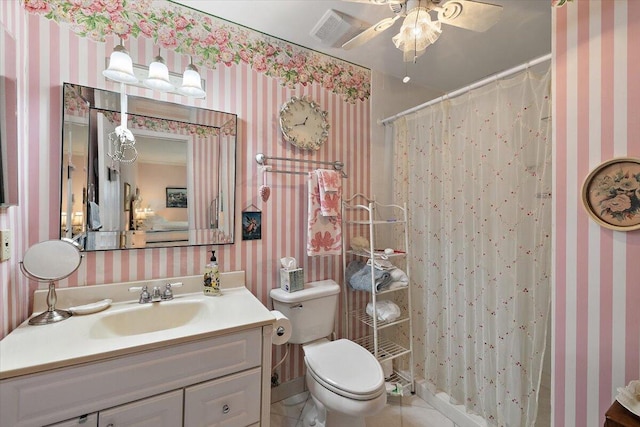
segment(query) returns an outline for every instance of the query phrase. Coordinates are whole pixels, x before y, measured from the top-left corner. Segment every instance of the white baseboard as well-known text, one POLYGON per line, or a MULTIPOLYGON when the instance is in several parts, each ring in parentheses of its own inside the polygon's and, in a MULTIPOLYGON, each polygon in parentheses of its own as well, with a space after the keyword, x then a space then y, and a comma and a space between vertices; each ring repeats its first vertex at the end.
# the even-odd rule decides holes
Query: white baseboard
POLYGON ((425 379, 418 378, 415 382, 416 394, 422 399, 452 421, 459 427, 487 427, 487 423, 482 417, 467 413, 465 409, 462 405, 457 405, 450 403, 447 393, 439 393, 435 394, 428 389, 425 379))
POLYGON ((304 376, 301 376, 285 383, 279 385, 271 388, 271 403, 277 402, 296 395, 302 393, 306 391, 305 378, 304 376))

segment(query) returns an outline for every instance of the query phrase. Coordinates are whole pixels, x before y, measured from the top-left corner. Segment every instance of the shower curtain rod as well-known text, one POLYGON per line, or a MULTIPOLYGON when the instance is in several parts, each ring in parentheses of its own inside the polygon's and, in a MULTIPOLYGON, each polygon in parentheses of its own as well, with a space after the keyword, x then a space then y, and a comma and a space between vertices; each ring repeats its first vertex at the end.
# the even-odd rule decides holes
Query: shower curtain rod
POLYGON ((459 89, 439 97, 386 118, 376 122, 380 125, 385 125, 401 117, 420 110, 427 107, 447 99, 453 98, 466 92, 475 89, 493 81, 506 77, 551 59, 553 55, 550 53, 507 70, 495 74, 459 89))

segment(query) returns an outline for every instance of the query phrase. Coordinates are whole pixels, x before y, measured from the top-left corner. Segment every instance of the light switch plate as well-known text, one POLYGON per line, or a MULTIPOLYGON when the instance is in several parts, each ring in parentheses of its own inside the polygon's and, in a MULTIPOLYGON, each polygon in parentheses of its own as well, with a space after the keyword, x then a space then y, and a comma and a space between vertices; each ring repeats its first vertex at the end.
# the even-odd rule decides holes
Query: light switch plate
POLYGON ((5 261, 11 258, 11 254, 11 245, 12 247, 11 230, 0 230, 0 261, 5 261))

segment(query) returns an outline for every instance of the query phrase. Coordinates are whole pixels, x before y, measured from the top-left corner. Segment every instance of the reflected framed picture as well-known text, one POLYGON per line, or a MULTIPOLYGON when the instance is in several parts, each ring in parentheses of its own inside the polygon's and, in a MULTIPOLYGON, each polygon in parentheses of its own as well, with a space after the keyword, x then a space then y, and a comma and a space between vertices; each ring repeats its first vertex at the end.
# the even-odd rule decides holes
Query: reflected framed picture
POLYGON ((187 189, 180 187, 166 187, 166 208, 187 208, 187 189))
POLYGON ((243 211, 242 214, 242 240, 261 240, 261 212, 249 211, 243 211))
POLYGON ((129 211, 130 209, 131 189, 131 187, 129 183, 125 182, 124 184, 123 193, 123 199, 124 211, 129 211))
POLYGON ((619 231, 630 231, 640 229, 640 158, 621 157, 612 159, 601 164, 591 171, 583 183, 582 192, 582 198, 583 204, 590 217, 600 225, 606 228, 619 231))

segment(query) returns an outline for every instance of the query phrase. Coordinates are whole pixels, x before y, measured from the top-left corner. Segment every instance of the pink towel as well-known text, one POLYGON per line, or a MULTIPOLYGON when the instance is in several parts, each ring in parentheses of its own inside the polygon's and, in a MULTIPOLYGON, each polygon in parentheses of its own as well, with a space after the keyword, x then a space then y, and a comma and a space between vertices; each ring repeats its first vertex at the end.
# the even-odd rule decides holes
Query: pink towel
POLYGON ((341 186, 341 176, 338 171, 332 170, 318 169, 316 173, 318 177, 319 192, 319 196, 321 212, 323 216, 338 216, 340 213, 340 206, 342 189, 341 186))
POLYGON ((308 173, 308 189, 309 193, 308 210, 308 230, 307 253, 309 256, 332 255, 337 255, 341 254, 342 239, 341 232, 341 213, 339 207, 339 195, 338 198, 338 207, 336 216, 325 216, 321 215, 321 204, 318 174, 314 171, 308 173))

